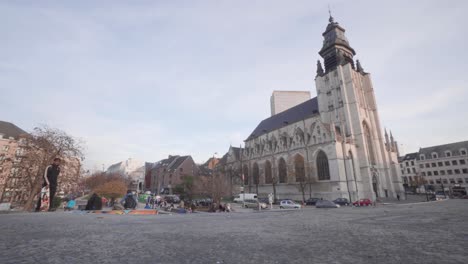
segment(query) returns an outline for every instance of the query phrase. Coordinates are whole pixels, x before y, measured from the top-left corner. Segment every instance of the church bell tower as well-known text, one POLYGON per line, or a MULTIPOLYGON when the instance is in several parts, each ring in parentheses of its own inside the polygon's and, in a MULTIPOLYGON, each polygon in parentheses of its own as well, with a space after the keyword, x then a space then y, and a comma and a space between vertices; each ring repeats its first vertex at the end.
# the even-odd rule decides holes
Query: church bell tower
POLYGON ((346 165, 348 160, 351 156, 356 166, 356 186, 360 186, 361 198, 394 197, 403 190, 400 177, 396 151, 390 150, 386 147, 383 136, 373 87, 369 72, 365 72, 359 60, 355 60, 356 53, 345 36, 345 29, 336 22, 330 14, 329 22, 322 36, 324 37, 323 44, 319 54, 323 59, 324 69, 320 60, 317 63, 316 88, 320 115, 323 122, 328 124, 339 134, 344 138, 343 146, 338 155, 346 165))

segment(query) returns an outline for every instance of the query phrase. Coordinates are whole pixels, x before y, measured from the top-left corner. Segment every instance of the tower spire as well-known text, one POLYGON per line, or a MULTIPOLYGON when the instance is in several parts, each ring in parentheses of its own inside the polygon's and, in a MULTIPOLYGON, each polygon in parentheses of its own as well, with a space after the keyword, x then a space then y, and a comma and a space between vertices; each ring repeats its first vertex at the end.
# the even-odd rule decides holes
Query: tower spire
POLYGON ((329 9, 329 22, 324 33, 322 34, 324 38, 323 45, 319 53, 324 60, 325 72, 327 73, 334 70, 340 65, 344 65, 350 63, 354 70, 354 63, 353 56, 356 54, 354 50, 350 45, 345 35, 345 29, 339 25, 339 23, 334 21, 330 8, 329 9))

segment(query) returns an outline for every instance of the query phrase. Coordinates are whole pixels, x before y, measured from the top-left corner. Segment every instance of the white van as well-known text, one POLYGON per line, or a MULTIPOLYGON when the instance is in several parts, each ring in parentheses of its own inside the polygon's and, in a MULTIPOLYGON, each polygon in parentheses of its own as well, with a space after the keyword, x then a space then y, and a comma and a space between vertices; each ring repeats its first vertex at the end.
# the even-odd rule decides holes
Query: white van
POLYGON ((234 198, 234 202, 239 203, 244 201, 244 199, 247 200, 253 200, 251 199, 257 200, 257 194, 251 193, 243 193, 236 195, 234 198))

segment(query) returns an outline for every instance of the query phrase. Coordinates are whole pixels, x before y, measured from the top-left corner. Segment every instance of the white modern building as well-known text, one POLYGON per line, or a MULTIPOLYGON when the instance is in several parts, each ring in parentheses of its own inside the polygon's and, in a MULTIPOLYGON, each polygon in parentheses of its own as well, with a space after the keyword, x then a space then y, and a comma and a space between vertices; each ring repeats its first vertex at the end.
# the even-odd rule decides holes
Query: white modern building
POLYGON ((468 188, 468 141, 462 141, 453 143, 422 148, 417 152, 408 154, 401 158, 400 159, 400 164, 403 182, 411 187, 415 177, 422 177, 427 185, 432 185, 436 187, 436 189, 443 185, 444 189, 456 187, 456 186, 468 188))
POLYGON ((274 91, 270 97, 271 111, 271 116, 275 115, 302 103, 311 99, 311 95, 309 91, 274 91))
POLYGON ((117 163, 112 165, 107 169, 106 173, 111 174, 116 173, 128 177, 132 180, 131 187, 133 189, 136 191, 141 191, 143 188, 143 184, 145 177, 145 171, 144 162, 129 158, 129 159, 117 163))

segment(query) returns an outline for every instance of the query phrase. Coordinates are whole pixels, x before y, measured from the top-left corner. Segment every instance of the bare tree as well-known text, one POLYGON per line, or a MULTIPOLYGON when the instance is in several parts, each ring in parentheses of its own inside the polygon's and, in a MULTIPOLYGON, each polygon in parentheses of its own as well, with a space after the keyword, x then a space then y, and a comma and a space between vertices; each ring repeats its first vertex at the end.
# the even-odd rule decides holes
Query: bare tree
POLYGON ((82 142, 78 141, 63 131, 44 126, 34 128, 33 132, 26 137, 21 147, 23 151, 23 158, 19 166, 22 182, 26 196, 26 201, 24 207, 27 211, 32 208, 34 199, 38 193, 44 180, 43 178, 46 167, 52 162, 54 158, 58 157, 64 160, 76 158, 80 160, 84 159, 82 151, 82 142))

